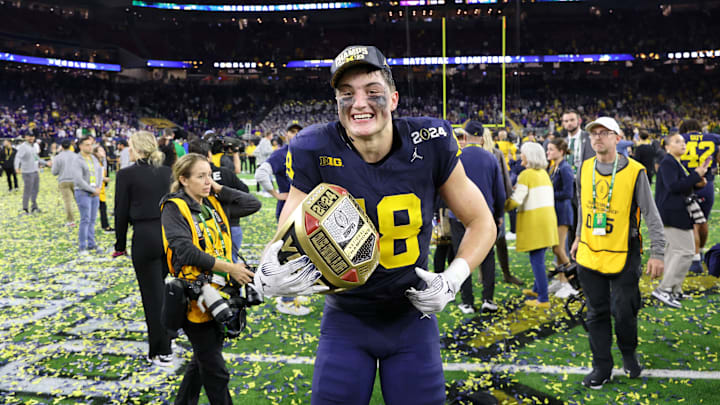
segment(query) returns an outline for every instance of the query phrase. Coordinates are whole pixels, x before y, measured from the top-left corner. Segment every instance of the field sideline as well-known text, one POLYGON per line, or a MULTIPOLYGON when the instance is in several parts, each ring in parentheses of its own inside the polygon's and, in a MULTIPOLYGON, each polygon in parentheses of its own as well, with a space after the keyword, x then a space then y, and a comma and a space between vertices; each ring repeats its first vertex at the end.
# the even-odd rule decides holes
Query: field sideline
MULTIPOLYGON (((20 218, 22 191, 8 194, 5 179, 0 179, 0 281, 4 287, 0 293, 0 403, 95 404, 172 403, 189 355, 189 343, 184 336, 176 340, 179 355, 172 370, 153 368, 145 361, 144 317, 130 258, 110 259, 115 234, 97 233, 99 245, 107 250, 107 255, 76 258, 77 228, 67 230, 56 180, 46 169, 41 175, 39 203, 42 213, 20 218)), ((600 391, 589 390, 579 384, 591 363, 586 332, 565 315, 561 301, 553 298, 551 310, 529 310, 522 305, 521 289, 498 280, 495 297, 501 311, 494 315, 463 315, 452 302, 438 318, 443 345, 448 403, 471 403, 474 393, 490 390, 502 403, 593 404, 712 404, 720 402, 720 358, 719 280, 708 275, 688 277, 684 290, 694 296, 678 310, 667 307, 648 297, 655 284, 645 277, 641 282, 644 306, 639 315, 640 353, 646 369, 641 379, 630 380, 617 368, 623 361, 615 348, 616 378, 600 391)), ((315 295, 309 304, 313 310, 307 317, 297 318, 276 313, 273 300, 249 311, 249 327, 242 338, 229 342, 224 350, 231 376, 230 390, 235 404, 309 404, 314 351, 317 345, 323 298, 315 295)), ((274 200, 262 198, 263 210, 241 221, 244 230, 243 253, 254 260, 274 232, 274 200)), ((510 250, 511 272, 531 286, 533 278, 527 255, 510 250)), ((711 217, 708 247, 720 241, 720 211, 711 217)), ((371 404, 382 404, 381 385, 377 381, 371 404)), ((108 190, 108 213, 112 213, 113 182, 108 190)), ((481 285, 475 281, 475 298, 479 301, 481 285)))

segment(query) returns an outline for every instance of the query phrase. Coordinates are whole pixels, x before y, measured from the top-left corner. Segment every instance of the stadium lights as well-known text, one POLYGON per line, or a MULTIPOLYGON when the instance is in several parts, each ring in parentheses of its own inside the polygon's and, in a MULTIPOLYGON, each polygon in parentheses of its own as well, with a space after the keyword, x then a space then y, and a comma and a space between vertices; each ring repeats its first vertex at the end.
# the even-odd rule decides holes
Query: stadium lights
POLYGON ((4 61, 36 65, 59 67, 86 70, 90 70, 113 71, 117 72, 121 71, 121 66, 116 64, 109 64, 81 61, 77 61, 61 59, 36 57, 2 52, 0 50, 0 61, 4 61))
POLYGON ((690 59, 707 58, 711 58, 720 57, 720 50, 701 50, 697 51, 687 51, 671 52, 667 53, 667 59, 675 60, 680 59, 690 59))
POLYGON ((169 68, 188 68, 193 67, 191 63, 187 62, 180 61, 158 60, 147 60, 146 64, 148 67, 169 68))
MULTIPOLYGON (((259 63, 255 62, 243 61, 245 62, 237 61, 232 61, 230 62, 214 62, 213 67, 221 69, 240 69, 257 68, 259 63)), ((259 65, 262 66, 262 64, 259 65)))
POLYGON ((355 2, 338 2, 316 3, 273 4, 239 5, 210 5, 186 4, 159 2, 148 2, 133 0, 132 5, 137 7, 141 7, 185 11, 216 12, 245 12, 250 13, 259 12, 263 13, 297 11, 318 11, 347 9, 364 7, 363 3, 355 2))
MULTIPOLYGON (((634 56, 630 54, 577 54, 575 55, 543 55, 500 56, 494 55, 477 56, 439 57, 425 57, 391 58, 387 60, 388 64, 392 66, 435 66, 444 64, 449 65, 487 64, 516 63, 550 63, 573 62, 605 62, 628 61, 636 60, 634 56)), ((332 63, 332 59, 325 59, 323 60, 307 60, 291 61, 287 63, 287 68, 298 68, 329 67, 332 63)))

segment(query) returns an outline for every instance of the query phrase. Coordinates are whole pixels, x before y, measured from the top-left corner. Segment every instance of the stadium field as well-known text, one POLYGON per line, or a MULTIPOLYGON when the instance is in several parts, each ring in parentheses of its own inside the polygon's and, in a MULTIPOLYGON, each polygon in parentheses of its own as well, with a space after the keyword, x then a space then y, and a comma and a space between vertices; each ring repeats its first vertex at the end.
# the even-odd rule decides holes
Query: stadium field
MULTIPOLYGON (((0 403, 55 404, 159 404, 172 402, 190 354, 188 340, 183 336, 176 340, 176 360, 172 369, 151 367, 145 359, 144 314, 130 258, 110 259, 115 235, 98 231, 98 242, 108 253, 80 258, 76 256, 77 228, 67 229, 63 224, 62 205, 54 177, 46 169, 41 175, 39 203, 43 213, 19 217, 22 193, 0 192, 0 331, 0 403)), ((463 315, 452 302, 438 317, 443 344, 448 404, 473 403, 480 392, 489 391, 504 404, 716 404, 720 402, 720 340, 719 279, 705 275, 688 277, 683 290, 694 298, 683 302, 683 309, 667 308, 649 297, 655 283, 644 277, 641 283, 644 306, 639 315, 639 352, 646 369, 640 379, 630 380, 622 373, 620 353, 615 349, 615 380, 597 392, 579 384, 591 365, 587 333, 564 313, 561 301, 553 297, 551 310, 530 310, 523 306, 521 288, 498 281, 495 297, 501 311, 492 315, 463 315)), ((323 298, 315 295, 309 303, 313 310, 307 317, 292 317, 276 312, 273 299, 248 311, 248 327, 241 338, 228 342, 224 351, 231 376, 230 389, 235 404, 301 404, 310 403, 313 357, 318 340, 323 298)), ((262 198, 263 207, 259 213, 243 219, 243 253, 252 261, 275 231, 274 200, 262 198)), ((510 241, 511 272, 531 285, 533 278, 527 255, 515 252, 510 241)), ((709 246, 720 241, 720 211, 711 218, 709 246)), ((377 380, 371 404, 382 404, 381 386, 377 380)), ((112 212, 113 182, 108 189, 108 213, 112 212)), ((480 297, 480 283, 475 282, 476 300, 480 297)), ((248 184, 254 184, 249 175, 242 175, 248 184)), ((545 258, 549 268, 552 257, 545 258)))

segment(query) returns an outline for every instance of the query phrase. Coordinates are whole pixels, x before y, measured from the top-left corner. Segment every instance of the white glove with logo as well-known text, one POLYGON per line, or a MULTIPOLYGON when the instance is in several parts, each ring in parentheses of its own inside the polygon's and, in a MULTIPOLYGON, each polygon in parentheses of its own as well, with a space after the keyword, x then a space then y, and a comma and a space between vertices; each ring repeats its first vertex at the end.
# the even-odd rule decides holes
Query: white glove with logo
POLYGON ((305 255, 281 265, 277 256, 284 242, 279 240, 268 247, 263 256, 251 284, 254 289, 264 296, 285 296, 310 295, 319 292, 327 291, 330 287, 313 284, 321 277, 321 273, 305 255))
POLYGON ((457 257, 443 273, 431 273, 420 268, 416 267, 415 270, 418 276, 427 283, 427 287, 423 290, 419 291, 412 287, 405 292, 405 294, 413 305, 421 312, 425 314, 434 314, 442 311, 448 302, 454 300, 456 294, 460 289, 461 285, 470 274, 470 270, 466 260, 457 257))

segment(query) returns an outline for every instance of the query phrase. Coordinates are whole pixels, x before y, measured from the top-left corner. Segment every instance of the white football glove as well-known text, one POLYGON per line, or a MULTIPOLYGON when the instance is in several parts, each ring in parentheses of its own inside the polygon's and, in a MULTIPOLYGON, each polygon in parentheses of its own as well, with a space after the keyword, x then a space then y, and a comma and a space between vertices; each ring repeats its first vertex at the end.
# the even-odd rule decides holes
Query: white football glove
POLYGON ((470 272, 469 266, 465 260, 457 257, 443 273, 431 273, 420 268, 415 267, 416 275, 426 282, 427 286, 424 290, 419 291, 412 287, 405 292, 405 294, 413 305, 424 314, 434 314, 442 311, 448 302, 452 301, 470 272))
POLYGON ((305 255, 281 265, 279 263, 277 255, 284 242, 279 240, 268 247, 263 256, 251 284, 254 289, 265 297, 306 295, 329 290, 327 286, 314 285, 315 281, 323 275, 305 255))

